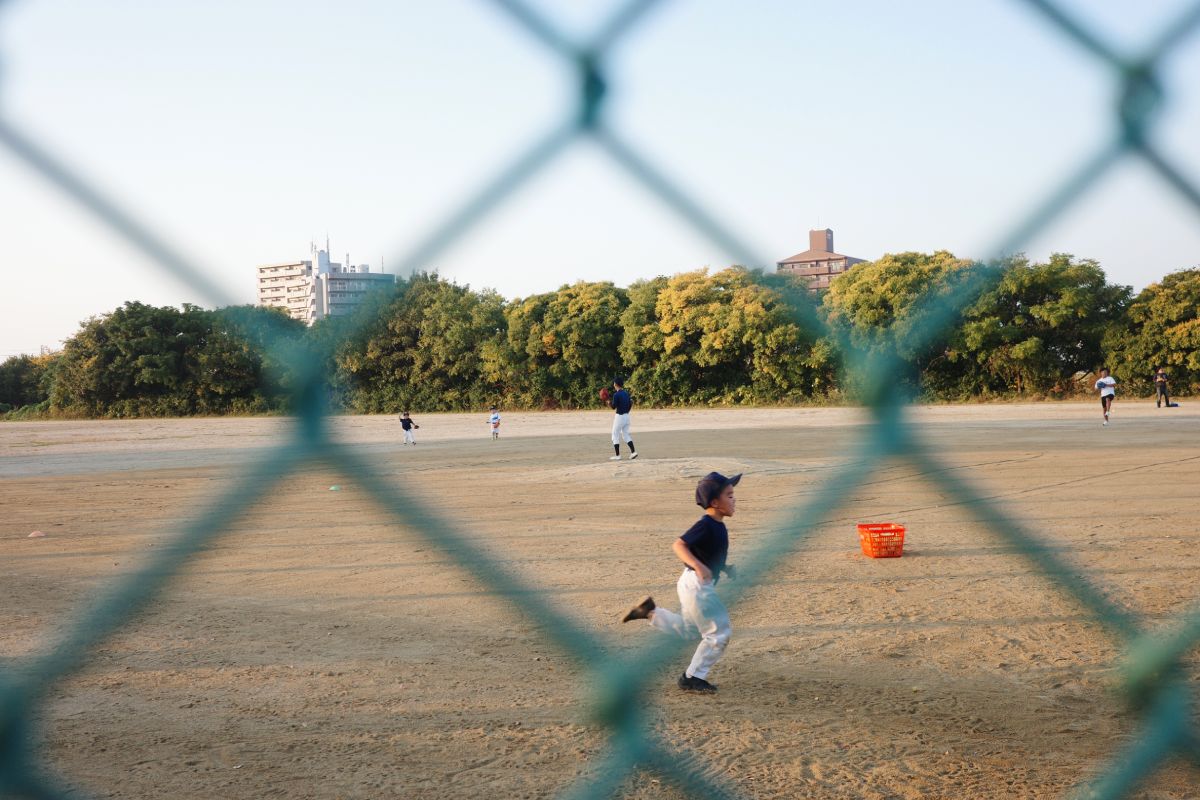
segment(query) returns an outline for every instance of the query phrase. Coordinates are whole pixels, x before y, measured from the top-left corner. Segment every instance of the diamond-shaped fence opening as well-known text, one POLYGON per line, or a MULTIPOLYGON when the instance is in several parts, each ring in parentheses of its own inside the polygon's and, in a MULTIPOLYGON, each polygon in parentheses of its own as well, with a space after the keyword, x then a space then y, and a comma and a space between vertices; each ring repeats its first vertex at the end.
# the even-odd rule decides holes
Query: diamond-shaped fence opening
MULTIPOLYGON (((326 394, 318 362, 278 341, 274 346, 302 375, 296 399, 297 421, 293 436, 247 471, 222 498, 197 514, 138 572, 105 590, 46 653, 0 675, 0 794, 31 797, 66 797, 69 790, 56 784, 33 748, 35 721, 54 686, 86 662, 93 648, 134 620, 191 559, 296 469, 318 460, 351 477, 397 521, 468 573, 498 599, 509 602, 582 666, 594 690, 586 717, 607 732, 608 750, 586 779, 563 791, 565 797, 602 798, 615 796, 636 769, 653 771, 689 796, 738 797, 738 789, 714 777, 699 755, 680 753, 650 729, 646 713, 647 679, 685 646, 660 640, 628 657, 612 656, 599 638, 557 610, 536 588, 503 569, 469 534, 427 505, 417 493, 378 477, 358 453, 332 439, 323 424, 326 394)), ((1200 738, 1189 716, 1194 693, 1181 676, 1183 659, 1200 639, 1200 607, 1151 632, 1062 559, 1058 552, 924 448, 896 396, 872 384, 904 366, 899 352, 857 352, 844 336, 839 340, 852 370, 863 378, 874 421, 846 465, 826 476, 817 491, 791 509, 741 566, 739 581, 721 592, 732 608, 872 477, 871 465, 884 456, 913 464, 925 479, 997 534, 1114 638, 1126 652, 1123 692, 1140 718, 1140 733, 1084 791, 1090 797, 1121 798, 1167 759, 1178 757, 1200 766, 1200 738)), ((580 46, 562 34, 548 17, 515 0, 494 0, 535 42, 557 54, 578 83, 577 105, 564 111, 561 122, 529 143, 402 258, 402 274, 421 268, 506 201, 511 194, 583 138, 595 142, 617 168, 742 264, 767 264, 701 202, 684 191, 606 121, 606 67, 617 44, 663 2, 631 0, 618 8, 592 40, 580 46)), ((1200 189, 1154 141, 1154 121, 1164 97, 1158 65, 1200 27, 1200 3, 1192 4, 1140 53, 1124 54, 1094 33, 1085 20, 1048 0, 1024 0, 1042 22, 1062 35, 1063 45, 1083 48, 1114 81, 1116 101, 1107 144, 1081 159, 1046 196, 1031 202, 1025 215, 997 234, 995 255, 1014 252, 1095 187, 1122 158, 1140 159, 1163 183, 1200 214, 1200 189)), ((182 281, 218 305, 227 295, 177 250, 23 132, 19 122, 0 114, 0 142, 8 151, 182 281)), ((906 346, 938 341, 965 307, 996 280, 998 269, 981 263, 924 300, 906 346)), ((805 291, 789 294, 795 319, 807 329, 829 335, 805 291)))

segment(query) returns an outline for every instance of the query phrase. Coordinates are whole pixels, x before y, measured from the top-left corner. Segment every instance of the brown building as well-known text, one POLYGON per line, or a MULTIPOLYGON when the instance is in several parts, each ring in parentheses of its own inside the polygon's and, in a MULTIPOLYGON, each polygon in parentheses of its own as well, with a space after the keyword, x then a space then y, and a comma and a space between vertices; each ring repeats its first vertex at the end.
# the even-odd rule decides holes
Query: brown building
POLYGON ((810 291, 818 291, 827 289, 833 279, 853 265, 865 261, 862 259, 839 254, 833 251, 833 233, 831 229, 809 230, 810 246, 808 250, 792 256, 777 263, 777 272, 797 275, 808 279, 810 291))

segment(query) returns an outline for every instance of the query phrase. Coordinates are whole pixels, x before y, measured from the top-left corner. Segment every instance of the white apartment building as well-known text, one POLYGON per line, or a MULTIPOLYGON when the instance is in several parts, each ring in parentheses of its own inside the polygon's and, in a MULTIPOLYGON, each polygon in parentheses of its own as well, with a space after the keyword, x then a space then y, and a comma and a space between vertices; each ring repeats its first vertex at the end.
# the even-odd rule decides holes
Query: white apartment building
POLYGON ((368 264, 350 265, 349 254, 344 264, 330 261, 328 240, 322 251, 311 245, 312 260, 263 265, 257 268, 258 305, 285 308, 290 316, 309 325, 324 317, 345 315, 353 312, 368 292, 395 285, 395 276, 384 273, 371 273, 368 264))
POLYGON ((310 324, 316 319, 314 285, 311 260, 267 265, 258 267, 258 305, 262 306, 286 308, 290 317, 310 324))

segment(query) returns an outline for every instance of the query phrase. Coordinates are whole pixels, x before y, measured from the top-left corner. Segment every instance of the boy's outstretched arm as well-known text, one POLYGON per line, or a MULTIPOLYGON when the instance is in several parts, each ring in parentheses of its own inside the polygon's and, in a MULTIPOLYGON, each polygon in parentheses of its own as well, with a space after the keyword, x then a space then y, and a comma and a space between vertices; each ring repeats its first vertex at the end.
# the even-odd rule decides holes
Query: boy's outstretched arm
POLYGON ((692 568, 703 581, 711 581, 713 577, 711 570, 691 552, 687 545, 682 538, 678 538, 673 543, 672 548, 677 557, 686 565, 692 568))

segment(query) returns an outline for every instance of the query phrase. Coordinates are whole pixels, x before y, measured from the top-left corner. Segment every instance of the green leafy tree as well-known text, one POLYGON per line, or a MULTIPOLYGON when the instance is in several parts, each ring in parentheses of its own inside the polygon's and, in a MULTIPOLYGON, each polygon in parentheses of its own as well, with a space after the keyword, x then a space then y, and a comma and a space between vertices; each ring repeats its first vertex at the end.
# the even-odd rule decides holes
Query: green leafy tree
POLYGON ((660 276, 653 279, 636 281, 627 290, 628 304, 620 319, 622 335, 619 351, 623 366, 633 384, 637 386, 639 402, 657 405, 665 405, 679 402, 678 396, 672 396, 672 390, 680 385, 683 376, 671 375, 672 365, 664 363, 665 334, 659 325, 658 312, 658 297, 669 284, 668 278, 660 276))
POLYGON ((52 408, 57 412, 90 416, 187 413, 182 403, 171 403, 170 394, 180 388, 184 351, 193 344, 176 326, 180 312, 172 307, 158 308, 135 302, 130 302, 110 314, 90 319, 65 345, 51 397, 52 408))
POLYGON ((52 376, 57 354, 35 355, 19 355, 11 357, 0 363, 0 412, 41 404, 48 401, 52 384, 52 376))
POLYGON ((887 255, 877 261, 859 265, 834 281, 823 302, 830 321, 853 346, 869 352, 895 348, 909 369, 907 374, 893 376, 896 382, 931 397, 954 399, 991 394, 1062 393, 1071 389, 1070 377, 1077 371, 1092 368, 1101 358, 1101 344, 1106 330, 1120 317, 1129 301, 1130 288, 1109 284, 1097 262, 1055 253, 1047 263, 1032 264, 1022 255, 1001 263, 999 277, 951 320, 947 333, 917 345, 911 344, 925 322, 924 310, 945 300, 959 282, 971 276, 972 263, 940 250, 932 254, 910 253, 887 255))
POLYGON ((55 368, 49 408, 56 414, 95 417, 120 417, 261 412, 271 410, 279 398, 275 387, 263 378, 261 350, 245 333, 245 326, 230 321, 233 317, 187 305, 182 310, 130 302, 112 313, 88 320, 66 344, 55 368))
MULTIPOLYGON (((888 376, 892 386, 902 391, 919 391, 921 373, 935 360, 944 356, 944 341, 914 345, 914 335, 924 322, 923 308, 949 295, 956 278, 963 277, 973 262, 957 258, 949 251, 937 251, 932 254, 909 252, 885 255, 876 261, 860 263, 832 281, 821 302, 826 319, 836 333, 827 346, 840 349, 840 342, 846 342, 856 353, 850 356, 850 364, 869 364, 872 356, 895 351, 907 367, 907 373, 888 376), (857 353, 866 354, 866 360, 859 362, 857 353)), ((844 387, 857 396, 864 390, 869 377, 854 369, 843 378, 844 387)))
POLYGON ((1076 371, 1091 370, 1102 361, 1102 342, 1106 331, 1122 316, 1130 298, 1130 287, 1109 284, 1098 262, 1088 259, 1076 260, 1068 254, 1053 254, 1048 262, 1031 264, 1022 255, 1006 264, 1000 281, 969 308, 945 351, 945 358, 933 361, 926 372, 927 384, 946 397, 995 393, 1066 393, 1073 388, 1069 379, 1076 371))
POLYGON ((1134 391, 1152 392, 1152 373, 1160 365, 1167 370, 1173 392, 1192 395, 1200 390, 1200 267, 1169 273, 1161 282, 1147 286, 1131 303, 1121 324, 1112 328, 1104 338, 1103 347, 1109 367, 1117 379, 1134 391))
POLYGON ((536 295, 509 304, 505 310, 507 331, 502 346, 491 351, 491 363, 486 370, 506 387, 506 400, 530 407, 586 407, 597 403, 596 395, 599 388, 608 384, 621 371, 620 346, 622 335, 620 319, 629 302, 627 292, 608 282, 578 282, 551 293, 536 295))
POLYGON ((481 359, 486 343, 504 334, 503 298, 491 290, 477 292, 423 272, 398 285, 394 294, 387 296, 372 323, 335 346, 335 363, 341 375, 337 380, 345 389, 347 405, 355 411, 373 413, 394 413, 408 408, 430 410, 462 410, 481 407, 495 400, 498 387, 485 382, 481 359))
POLYGON ((209 391, 216 397, 242 397, 233 388, 225 374, 228 366, 240 362, 242 367, 231 371, 235 375, 254 376, 254 388, 243 383, 243 391, 248 389, 273 409, 288 409, 292 396, 299 387, 298 363, 313 354, 308 329, 302 321, 292 319, 283 308, 244 305, 227 307, 209 313, 211 329, 206 348, 197 357, 205 362, 198 376, 209 376, 210 380, 201 384, 201 391, 209 391), (220 353, 226 351, 230 360, 223 363, 220 353))
POLYGON ((783 284, 739 266, 712 273, 702 269, 635 285, 629 289, 630 303, 621 320, 624 331, 621 353, 639 397, 656 404, 791 400, 809 395, 825 381, 827 352, 816 347, 816 340, 793 320, 783 284))

